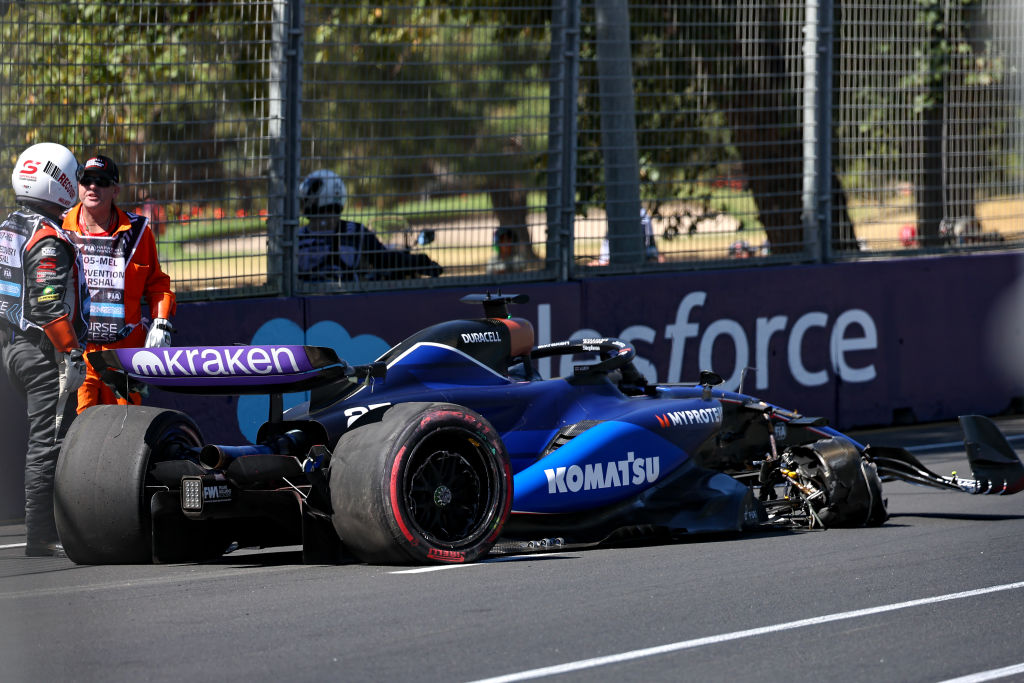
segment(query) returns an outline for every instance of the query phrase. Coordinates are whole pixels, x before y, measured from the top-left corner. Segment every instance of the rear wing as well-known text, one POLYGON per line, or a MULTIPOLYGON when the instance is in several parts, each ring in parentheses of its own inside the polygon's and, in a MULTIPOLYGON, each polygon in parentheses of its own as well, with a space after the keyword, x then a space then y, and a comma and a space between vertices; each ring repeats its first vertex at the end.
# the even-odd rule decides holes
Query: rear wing
POLYGON ((366 378, 384 377, 386 370, 385 364, 350 365, 338 357, 334 350, 326 347, 297 345, 237 345, 223 346, 132 348, 114 349, 89 353, 89 360, 100 376, 117 391, 125 390, 130 380, 176 392, 208 395, 279 394, 306 391, 340 381, 358 382, 366 378))
POLYGON ((883 481, 898 479, 913 484, 943 489, 956 490, 974 494, 1009 495, 1024 491, 1024 466, 1016 452, 996 425, 989 418, 978 415, 966 415, 959 418, 968 459, 974 479, 958 477, 955 472, 949 476, 942 476, 929 469, 903 448, 868 446, 865 450, 867 457, 875 463, 877 470, 883 481))

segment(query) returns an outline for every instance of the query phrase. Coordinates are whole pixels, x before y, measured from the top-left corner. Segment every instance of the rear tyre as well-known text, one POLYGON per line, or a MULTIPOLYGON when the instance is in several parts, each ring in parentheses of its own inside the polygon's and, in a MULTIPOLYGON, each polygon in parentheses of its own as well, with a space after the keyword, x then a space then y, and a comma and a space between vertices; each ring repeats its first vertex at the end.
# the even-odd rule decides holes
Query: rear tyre
POLYGON ((202 436, 194 421, 183 413, 146 406, 101 405, 86 409, 73 423, 63 444, 55 475, 55 513, 59 536, 69 558, 80 564, 123 564, 152 562, 150 498, 160 487, 150 474, 151 467, 161 461, 179 458, 183 449, 203 446, 202 436))
POLYGON ((793 453, 801 464, 801 473, 809 479, 824 492, 824 500, 810 501, 824 527, 860 527, 881 525, 888 517, 885 502, 883 498, 881 481, 874 465, 865 458, 858 448, 844 439, 830 438, 793 449, 793 453))
POLYGON ((424 564, 473 562, 486 554, 500 534, 509 513, 512 497, 512 478, 508 456, 497 432, 483 417, 468 408, 446 403, 404 403, 369 413, 339 439, 330 464, 330 485, 334 525, 344 545, 364 562, 383 564, 424 564))

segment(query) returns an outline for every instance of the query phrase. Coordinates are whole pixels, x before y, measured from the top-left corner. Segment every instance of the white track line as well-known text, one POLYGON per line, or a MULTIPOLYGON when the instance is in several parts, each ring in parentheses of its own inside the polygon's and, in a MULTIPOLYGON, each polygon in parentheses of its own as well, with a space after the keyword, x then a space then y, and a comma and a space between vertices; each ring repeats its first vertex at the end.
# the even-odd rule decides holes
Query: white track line
POLYGON ((1024 588, 1024 581, 972 590, 838 613, 729 633, 716 635, 599 657, 513 673, 479 680, 473 683, 508 683, 567 673, 609 665, 747 638, 862 617, 948 601, 965 599, 987 594, 1024 588))
POLYGON ((457 568, 482 566, 483 563, 466 563, 462 564, 451 564, 445 565, 429 566, 403 570, 396 570, 389 573, 393 574, 414 574, 429 573, 448 570, 457 568))
POLYGON ((942 683, 980 683, 1010 676, 1024 672, 1024 663, 1014 665, 992 670, 981 672, 943 681, 942 683))

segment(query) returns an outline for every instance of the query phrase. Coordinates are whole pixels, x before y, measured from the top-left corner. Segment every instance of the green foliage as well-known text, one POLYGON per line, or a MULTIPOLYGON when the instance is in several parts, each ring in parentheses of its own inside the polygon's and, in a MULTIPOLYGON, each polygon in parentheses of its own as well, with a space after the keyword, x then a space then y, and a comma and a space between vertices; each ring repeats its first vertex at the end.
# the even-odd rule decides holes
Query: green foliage
MULTIPOLYGON (((713 10, 705 6, 651 4, 636 6, 630 10, 633 81, 636 94, 636 117, 642 197, 648 204, 670 198, 705 201, 707 193, 701 183, 735 173, 740 159, 716 94, 709 86, 707 60, 715 61, 733 38, 720 20, 713 20, 713 10)), ((580 205, 603 204, 605 198, 596 48, 596 20, 593 6, 584 5, 581 26, 579 141, 578 172, 580 205)))
POLYGON ((303 158, 311 160, 304 174, 324 165, 345 176, 356 205, 371 200, 377 210, 386 210, 420 196, 450 196, 455 203, 459 195, 499 184, 495 176, 513 173, 523 185, 532 185, 531 170, 546 147, 547 87, 537 49, 546 49, 547 32, 536 27, 513 29, 500 12, 472 8, 440 7, 423 0, 399 6, 307 4, 306 21, 315 28, 312 41, 307 42, 303 115, 303 158), (387 176, 387 188, 381 188, 382 176, 387 176))
MULTIPOLYGON (((184 91, 202 92, 201 84, 220 81, 224 100, 251 101, 254 94, 253 52, 266 37, 267 25, 259 21, 238 19, 239 2, 166 3, 155 5, 80 2, 46 3, 13 3, 1 27, 3 44, 14 50, 8 83, 12 96, 30 104, 71 104, 71 109, 30 106, 19 108, 18 125, 24 129, 25 141, 52 136, 55 126, 70 126, 61 142, 73 145, 115 145, 134 141, 140 126, 156 122, 169 101, 189 99, 184 91), (238 51, 225 60, 224 45, 238 51)), ((210 96, 193 98, 194 103, 210 96)))
MULTIPOLYGON (((412 0, 398 4, 308 0, 304 7, 301 173, 325 165, 349 181, 351 213, 371 218, 420 204, 424 213, 487 210, 485 190, 502 186, 537 190, 545 187, 549 88, 550 53, 552 4, 534 2, 522 7, 412 0)), ((0 20, 4 70, 0 77, 0 111, 4 122, 0 155, 9 166, 26 143, 52 139, 80 152, 107 151, 135 173, 127 182, 146 186, 156 198, 175 203, 231 199, 251 212, 268 204, 267 164, 272 155, 268 101, 274 14, 269 0, 208 0, 197 2, 4 2, 0 20)), ((781 41, 776 24, 799 21, 798 10, 782 3, 633 3, 629 9, 643 198, 647 201, 677 199, 720 208, 707 188, 715 178, 740 176, 742 146, 728 117, 753 79, 737 50, 750 23, 759 25, 756 59, 773 59, 781 41)), ((858 154, 849 156, 846 185, 896 182, 903 168, 884 161, 913 155, 906 123, 941 101, 950 82, 980 90, 1005 84, 1007 65, 989 49, 979 0, 910 0, 917 47, 913 72, 895 88, 878 88, 870 79, 892 67, 897 28, 880 22, 873 40, 862 40, 864 75, 843 75, 855 95, 848 120, 837 114, 836 138, 857 140, 858 154)), ((580 44, 578 195, 579 204, 601 204, 604 198, 592 3, 583 3, 580 44)), ((979 139, 1002 140, 1013 114, 1007 111, 980 124, 979 139)), ((181 239, 202 238, 204 227, 197 221, 173 229, 181 239)), ((990 166, 1007 157, 995 141, 978 159, 990 166)))
POLYGON ((970 119, 969 139, 962 133, 953 131, 947 141, 946 162, 951 169, 954 158, 973 169, 972 176, 977 184, 984 173, 988 184, 997 185, 1011 167, 998 162, 1009 135, 1007 122, 1020 114, 1001 110, 998 89, 1005 85, 1008 69, 999 47, 993 44, 987 17, 994 4, 979 0, 913 0, 893 7, 893 12, 873 27, 872 40, 853 39, 836 45, 840 58, 835 73, 851 101, 835 109, 835 139, 849 142, 849 147, 839 145, 844 188, 859 192, 872 190, 880 200, 900 183, 915 181, 913 164, 903 161, 922 154, 920 122, 940 107, 958 105, 960 109, 949 115, 954 119, 970 119), (958 146, 975 145, 971 150, 958 146))

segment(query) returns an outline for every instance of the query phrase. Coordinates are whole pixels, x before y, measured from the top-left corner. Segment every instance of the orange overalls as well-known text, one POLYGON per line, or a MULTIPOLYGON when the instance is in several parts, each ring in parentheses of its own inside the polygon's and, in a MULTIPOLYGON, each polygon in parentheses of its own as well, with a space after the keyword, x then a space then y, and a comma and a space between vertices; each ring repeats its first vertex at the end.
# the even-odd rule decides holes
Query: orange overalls
MULTIPOLYGON (((116 227, 106 235, 87 235, 79 220, 81 205, 76 205, 64 218, 63 227, 82 254, 86 278, 92 299, 86 357, 89 352, 109 349, 143 347, 148 330, 142 324, 142 300, 146 300, 152 318, 170 319, 176 311, 176 298, 171 289, 170 277, 162 271, 158 258, 155 238, 146 217, 124 211, 116 207, 116 227)), ((78 393, 78 412, 97 404, 139 404, 142 396, 132 391, 127 399, 118 398, 87 361, 87 375, 78 393)))

